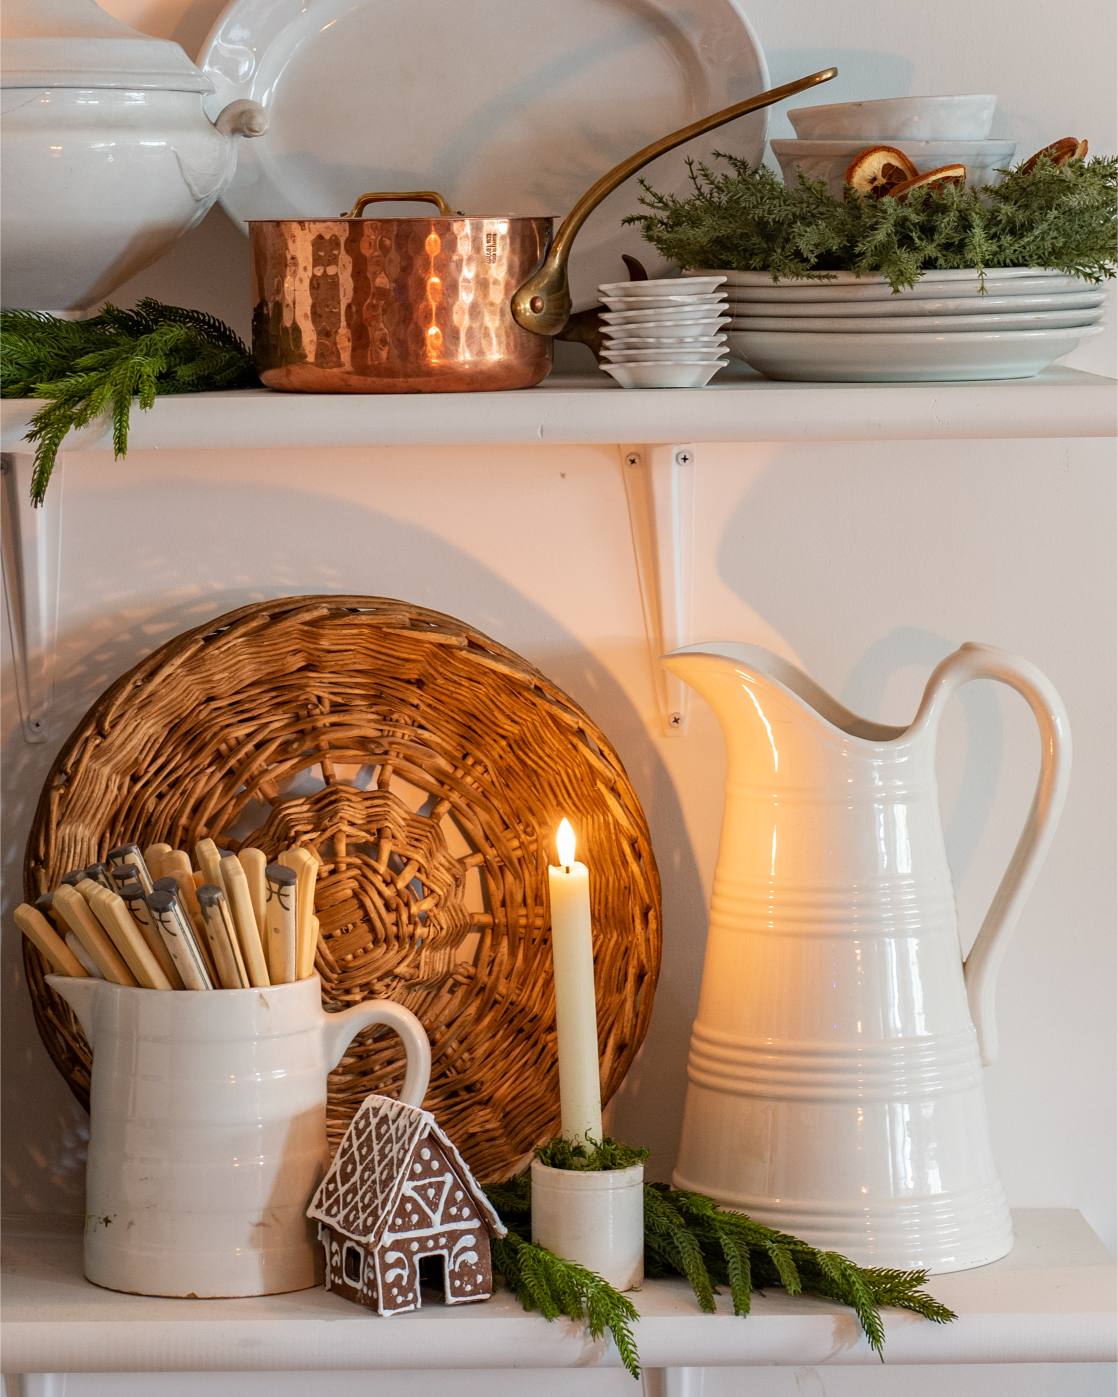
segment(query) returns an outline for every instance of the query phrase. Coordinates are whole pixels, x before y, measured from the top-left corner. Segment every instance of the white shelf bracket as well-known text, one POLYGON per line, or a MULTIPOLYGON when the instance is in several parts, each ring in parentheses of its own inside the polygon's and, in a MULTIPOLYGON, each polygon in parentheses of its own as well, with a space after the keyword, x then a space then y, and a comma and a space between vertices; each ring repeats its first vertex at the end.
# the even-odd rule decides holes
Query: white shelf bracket
POLYGON ((44 504, 36 508, 30 504, 30 485, 34 459, 31 452, 16 451, 0 456, 3 488, 2 563, 17 696, 26 742, 46 742, 52 704, 57 627, 63 480, 63 457, 57 460, 44 504))
POLYGON ((690 697, 684 682, 669 673, 660 662, 663 655, 689 642, 691 629, 693 557, 693 502, 695 451, 689 444, 622 447, 621 458, 654 687, 665 735, 682 735, 687 729, 690 697))

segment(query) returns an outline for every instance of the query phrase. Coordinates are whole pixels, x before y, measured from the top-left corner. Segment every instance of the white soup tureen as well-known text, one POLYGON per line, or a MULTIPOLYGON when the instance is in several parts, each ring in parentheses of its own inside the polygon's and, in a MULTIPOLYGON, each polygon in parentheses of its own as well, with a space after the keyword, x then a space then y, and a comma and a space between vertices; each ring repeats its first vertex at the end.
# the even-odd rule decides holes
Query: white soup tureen
POLYGON ((232 177, 236 160, 236 135, 257 136, 267 128, 263 109, 252 101, 233 101, 212 123, 203 112, 203 100, 214 88, 176 43, 145 36, 107 14, 92 0, 7 0, 3 7, 0 94, 2 153, 0 180, 0 297, 4 306, 77 314, 88 311, 131 276, 157 259, 184 233, 200 221, 232 177))

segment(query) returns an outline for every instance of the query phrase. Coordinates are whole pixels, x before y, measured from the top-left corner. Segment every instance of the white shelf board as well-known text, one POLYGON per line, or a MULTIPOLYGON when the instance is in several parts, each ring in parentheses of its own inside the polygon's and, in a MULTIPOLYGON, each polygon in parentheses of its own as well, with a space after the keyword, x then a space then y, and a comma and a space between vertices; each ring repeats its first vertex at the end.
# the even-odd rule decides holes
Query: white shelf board
MULTIPOLYGON (((548 1368, 619 1364, 611 1343, 591 1341, 579 1327, 526 1314, 506 1291, 484 1304, 450 1307, 437 1304, 386 1320, 320 1289, 253 1299, 200 1301, 144 1298, 99 1289, 82 1280, 78 1229, 14 1219, 4 1226, 1 1332, 3 1370, 8 1373, 329 1370, 548 1368)), ((1029 1210, 1015 1214, 1017 1244, 1008 1258, 983 1269, 931 1278, 930 1291, 960 1314, 957 1322, 941 1327, 904 1312, 888 1311, 886 1353, 889 1365, 1115 1361, 1115 1265, 1081 1216, 1071 1210, 1029 1210)), ((642 1315, 636 1337, 645 1368, 878 1363, 849 1311, 830 1303, 772 1292, 756 1296, 749 1318, 733 1317, 722 1296, 717 1315, 701 1315, 683 1282, 656 1281, 634 1296, 642 1315)))
MULTIPOLYGON (((306 395, 273 393, 262 389, 160 397, 150 412, 133 411, 129 450, 502 444, 789 442, 1114 436, 1115 432, 1115 380, 1056 366, 1034 379, 970 384, 818 384, 773 382, 733 364, 709 388, 697 390, 622 390, 602 374, 555 374, 537 388, 493 394, 306 395)), ((7 400, 0 405, 0 446, 6 451, 27 450, 23 438, 36 404, 30 400, 7 400)), ((65 442, 65 452, 111 447, 108 424, 100 421, 65 442)))

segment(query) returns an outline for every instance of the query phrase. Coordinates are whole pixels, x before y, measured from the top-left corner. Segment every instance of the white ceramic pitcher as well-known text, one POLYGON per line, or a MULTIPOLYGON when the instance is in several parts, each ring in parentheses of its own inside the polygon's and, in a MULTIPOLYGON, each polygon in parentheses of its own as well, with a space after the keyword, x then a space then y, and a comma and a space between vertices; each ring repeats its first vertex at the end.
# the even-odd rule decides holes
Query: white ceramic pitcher
POLYGON ((370 1001, 333 1014, 322 1011, 318 977, 264 989, 165 992, 123 987, 100 980, 47 976, 47 982, 72 1006, 92 1047, 91 1132, 87 1170, 84 1270, 87 1279, 111 1289, 150 1295, 225 1297, 277 1293, 314 1285, 316 1248, 304 1210, 329 1161, 326 1128, 327 1076, 359 1031, 373 1025, 387 1025, 401 1037, 408 1057, 402 1100, 420 1106, 430 1075, 430 1046, 420 1022, 408 1009, 385 1000, 370 1001))
POLYGON ((692 1036, 685 1117, 675 1181, 863 1262, 946 1271, 982 1265, 1004 1255, 1012 1245, 1010 1216, 991 1153, 980 1069, 995 1056, 994 985, 1009 933, 1049 845, 1066 793, 1072 749, 1066 712, 1052 685, 1033 665, 989 646, 967 644, 937 666, 910 727, 885 727, 851 715, 791 664, 755 646, 723 644, 678 650, 664 662, 711 703, 724 731, 730 767, 700 1002, 692 1036), (939 716, 955 688, 978 677, 1002 681, 1025 697, 1041 730, 1041 769, 1036 795, 1014 855, 972 949, 962 961, 934 769, 939 716))

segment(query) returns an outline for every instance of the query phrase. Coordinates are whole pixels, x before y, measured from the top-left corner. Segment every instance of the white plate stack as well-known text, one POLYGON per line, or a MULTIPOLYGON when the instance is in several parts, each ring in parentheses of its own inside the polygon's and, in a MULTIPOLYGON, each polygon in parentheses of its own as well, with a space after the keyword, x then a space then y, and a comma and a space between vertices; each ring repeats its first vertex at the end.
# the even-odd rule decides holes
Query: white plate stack
POLYGON ((599 292, 607 309, 603 316, 603 346, 599 365, 623 387, 705 387, 725 363, 728 354, 725 327, 729 322, 726 294, 721 289, 727 275, 714 273, 698 276, 600 285, 599 292))
POLYGON ((829 273, 827 280, 774 281, 767 272, 725 272, 730 318, 728 340, 731 354, 771 378, 820 381, 949 381, 1031 377, 1073 350, 1084 338, 1101 333, 1104 289, 1048 268, 987 269, 983 282, 973 270, 927 271, 913 288, 894 294, 884 277, 860 277, 848 272, 829 273))

